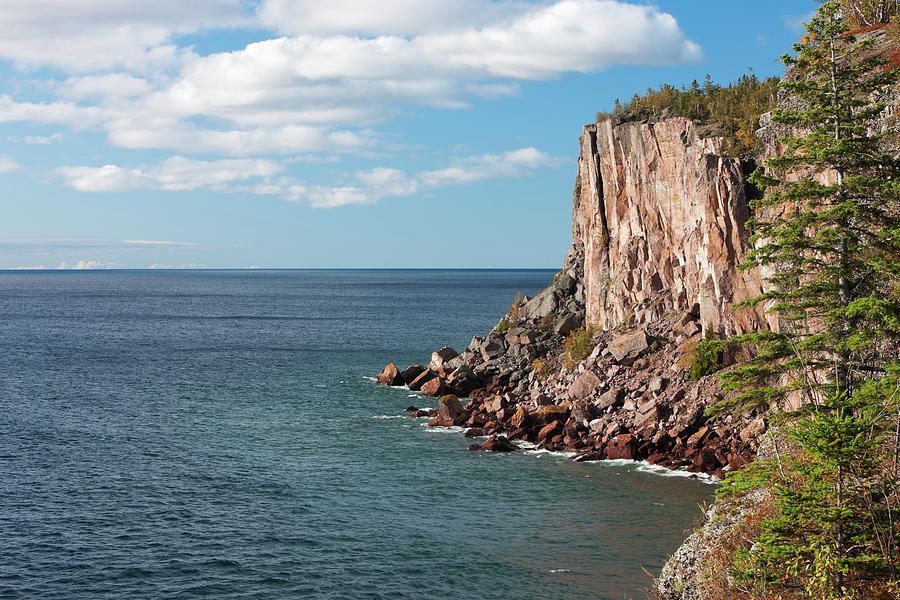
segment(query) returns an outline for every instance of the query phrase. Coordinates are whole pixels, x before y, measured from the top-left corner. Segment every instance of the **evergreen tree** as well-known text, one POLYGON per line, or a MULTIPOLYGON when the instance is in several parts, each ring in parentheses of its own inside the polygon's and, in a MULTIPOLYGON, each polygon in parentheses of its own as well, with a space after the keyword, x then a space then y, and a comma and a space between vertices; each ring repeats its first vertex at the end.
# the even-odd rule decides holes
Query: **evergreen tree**
POLYGON ((773 110, 772 119, 795 133, 780 139, 785 151, 752 176, 752 181, 768 192, 752 206, 756 217, 750 222, 755 246, 743 267, 768 269, 770 290, 745 304, 763 305, 778 315, 779 329, 735 337, 730 343, 749 344, 756 356, 723 376, 728 387, 744 390, 737 398, 748 407, 778 406, 789 393, 804 404, 785 420, 800 451, 770 475, 779 515, 766 523, 750 558, 769 583, 805 588, 810 598, 843 598, 854 585, 873 598, 880 594, 879 582, 896 581, 898 481, 896 432, 900 432, 900 358, 900 165, 887 147, 888 140, 871 132, 869 126, 885 107, 872 99, 897 77, 883 68, 886 61, 872 56, 871 41, 859 42, 847 33, 839 1, 824 2, 792 54, 781 58, 791 71, 780 86, 795 101, 794 108, 773 110))

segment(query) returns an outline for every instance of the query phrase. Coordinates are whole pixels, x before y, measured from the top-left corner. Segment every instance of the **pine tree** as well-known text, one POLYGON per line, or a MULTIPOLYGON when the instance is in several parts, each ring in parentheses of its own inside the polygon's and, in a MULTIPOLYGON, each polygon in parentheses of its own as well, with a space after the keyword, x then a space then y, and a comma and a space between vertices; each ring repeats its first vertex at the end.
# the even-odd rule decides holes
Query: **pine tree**
POLYGON ((782 138, 783 154, 771 160, 750 179, 768 192, 752 206, 756 217, 750 222, 755 246, 743 267, 768 269, 770 290, 745 304, 765 306, 778 315, 779 329, 735 337, 730 342, 750 345, 756 356, 723 376, 728 387, 744 390, 738 398, 747 407, 778 407, 788 394, 798 397, 804 406, 786 416, 789 430, 799 449, 787 466, 771 473, 779 516, 764 524, 763 534, 754 547, 753 564, 773 583, 805 586, 809 597, 843 598, 848 585, 866 585, 868 597, 876 597, 876 581, 896 580, 897 522, 899 505, 896 432, 900 432, 900 358, 900 165, 889 150, 889 139, 873 133, 869 127, 885 106, 872 98, 896 80, 896 73, 884 71, 885 61, 871 55, 871 41, 859 42, 847 33, 839 1, 824 2, 792 54, 781 58, 791 71, 780 87, 794 102, 793 108, 776 109, 771 118, 795 133, 782 138))

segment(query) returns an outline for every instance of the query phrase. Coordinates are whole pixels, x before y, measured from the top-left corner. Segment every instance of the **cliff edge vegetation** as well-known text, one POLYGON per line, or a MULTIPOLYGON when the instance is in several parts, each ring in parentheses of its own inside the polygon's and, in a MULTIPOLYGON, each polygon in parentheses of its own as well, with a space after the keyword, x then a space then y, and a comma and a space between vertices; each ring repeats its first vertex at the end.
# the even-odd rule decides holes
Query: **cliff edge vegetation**
POLYGON ((747 359, 722 375, 726 388, 741 392, 715 411, 767 410, 781 425, 782 450, 729 476, 719 497, 740 498, 752 490, 769 490, 741 520, 742 535, 718 548, 731 559, 719 563, 719 578, 707 576, 707 597, 759 599, 884 599, 900 597, 900 439, 900 185, 900 166, 894 140, 874 126, 887 109, 877 98, 896 84, 898 72, 884 69, 890 60, 873 51, 875 37, 858 38, 847 31, 847 2, 824 2, 807 26, 807 33, 782 60, 791 70, 779 87, 792 101, 772 112, 771 121, 784 128, 780 151, 750 178, 767 193, 750 204, 756 216, 748 222, 753 246, 741 268, 767 272, 765 292, 740 304, 753 307, 764 306, 778 317, 778 328, 751 332, 714 343, 720 350, 728 346, 745 348, 747 359))

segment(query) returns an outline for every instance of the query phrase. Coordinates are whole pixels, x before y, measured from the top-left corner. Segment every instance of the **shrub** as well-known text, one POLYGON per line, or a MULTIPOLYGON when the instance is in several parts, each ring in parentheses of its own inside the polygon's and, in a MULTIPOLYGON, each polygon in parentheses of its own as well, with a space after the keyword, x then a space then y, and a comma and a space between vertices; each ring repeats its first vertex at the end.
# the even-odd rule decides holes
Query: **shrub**
POLYGON ((580 362, 589 356, 595 345, 593 338, 593 334, 599 329, 592 325, 587 327, 572 331, 563 342, 563 349, 565 357, 563 364, 568 371, 572 371, 577 365, 580 362))
POLYGON ((552 369, 552 365, 551 361, 545 358, 536 358, 530 364, 530 368, 537 378, 541 380, 546 379, 550 374, 552 369))
POLYGON ((522 310, 525 304, 524 297, 521 292, 517 292, 514 301, 508 308, 509 312, 508 319, 508 323, 510 327, 514 327, 518 326, 522 315, 522 310))
POLYGON ((552 330, 554 323, 554 318, 552 314, 548 314, 541 318, 538 325, 538 329, 544 332, 548 332, 552 330))
POLYGON ((719 370, 723 362, 721 343, 715 339, 715 334, 708 334, 706 339, 697 344, 689 341, 685 343, 684 352, 679 362, 682 369, 687 372, 689 379, 696 381, 703 377, 719 370))
POLYGON ((505 315, 499 322, 496 327, 497 331, 501 333, 506 333, 509 329, 509 323, 508 319, 505 315))

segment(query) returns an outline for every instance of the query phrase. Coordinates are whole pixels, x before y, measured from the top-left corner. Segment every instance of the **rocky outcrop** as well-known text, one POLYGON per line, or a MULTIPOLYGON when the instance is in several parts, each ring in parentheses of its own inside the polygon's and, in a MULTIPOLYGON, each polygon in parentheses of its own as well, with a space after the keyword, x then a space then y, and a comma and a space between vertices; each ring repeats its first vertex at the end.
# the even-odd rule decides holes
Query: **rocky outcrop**
POLYGON ((584 254, 584 289, 587 321, 604 329, 649 323, 674 310, 685 310, 698 304, 701 327, 722 335, 752 331, 766 323, 763 313, 750 310, 732 314, 731 306, 738 301, 761 294, 763 284, 757 271, 741 272, 736 268, 747 252, 748 188, 743 174, 754 165, 724 155, 724 139, 705 136, 701 124, 679 117, 637 122, 620 115, 584 128, 573 200, 573 245, 584 254))

